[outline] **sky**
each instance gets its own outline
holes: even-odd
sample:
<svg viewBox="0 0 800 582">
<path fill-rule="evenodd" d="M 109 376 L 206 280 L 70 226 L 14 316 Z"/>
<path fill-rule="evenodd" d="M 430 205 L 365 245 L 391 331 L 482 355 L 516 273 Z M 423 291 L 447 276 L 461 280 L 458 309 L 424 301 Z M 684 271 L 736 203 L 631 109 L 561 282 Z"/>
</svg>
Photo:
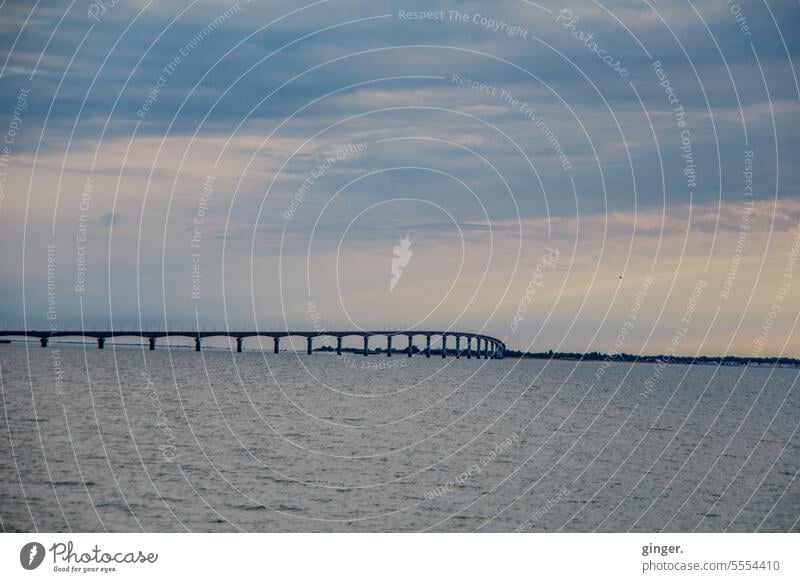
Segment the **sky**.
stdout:
<svg viewBox="0 0 800 582">
<path fill-rule="evenodd" d="M 357 1 L 284 2 L 76 0 L 71 2 L 4 2 L 0 8 L 0 297 L 0 325 L 10 328 L 397 329 L 444 329 L 487 333 L 516 349 L 643 353 L 774 355 L 800 357 L 800 198 L 797 187 L 800 98 L 796 69 L 800 7 L 795 1 L 664 0 L 443 2 Z"/>
</svg>

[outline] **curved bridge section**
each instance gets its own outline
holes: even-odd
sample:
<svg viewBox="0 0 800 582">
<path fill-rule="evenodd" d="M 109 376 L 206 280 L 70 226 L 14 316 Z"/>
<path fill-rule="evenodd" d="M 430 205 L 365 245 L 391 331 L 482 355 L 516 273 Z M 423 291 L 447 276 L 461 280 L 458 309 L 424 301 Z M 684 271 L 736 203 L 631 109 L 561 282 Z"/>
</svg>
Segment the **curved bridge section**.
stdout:
<svg viewBox="0 0 800 582">
<path fill-rule="evenodd" d="M 281 338 L 296 336 L 306 338 L 308 355 L 314 351 L 313 341 L 316 337 L 332 338 L 336 340 L 336 353 L 342 355 L 342 338 L 354 336 L 363 338 L 363 356 L 370 355 L 369 340 L 375 336 L 386 336 L 387 347 L 385 353 L 389 358 L 394 354 L 404 353 L 410 358 L 414 353 L 414 337 L 419 336 L 425 337 L 425 347 L 417 352 L 430 358 L 433 352 L 440 354 L 442 358 L 452 355 L 457 358 L 463 356 L 467 358 L 502 359 L 506 348 L 504 342 L 491 336 L 466 332 L 409 330 L 383 331 L 227 331 L 137 331 L 130 330 L 96 331 L 82 330 L 72 331 L 2 330 L 0 337 L 15 337 L 36 338 L 40 340 L 41 347 L 47 347 L 50 338 L 67 337 L 96 338 L 99 349 L 103 349 L 108 338 L 129 337 L 148 339 L 149 350 L 155 350 L 157 340 L 161 338 L 178 337 L 195 339 L 195 351 L 202 351 L 202 338 L 215 337 L 236 338 L 237 352 L 242 352 L 244 339 L 251 337 L 269 337 L 273 339 L 273 351 L 278 354 Z M 432 351 L 431 344 L 433 337 L 441 337 L 441 347 Z M 393 340 L 405 337 L 405 344 L 393 346 Z"/>
</svg>

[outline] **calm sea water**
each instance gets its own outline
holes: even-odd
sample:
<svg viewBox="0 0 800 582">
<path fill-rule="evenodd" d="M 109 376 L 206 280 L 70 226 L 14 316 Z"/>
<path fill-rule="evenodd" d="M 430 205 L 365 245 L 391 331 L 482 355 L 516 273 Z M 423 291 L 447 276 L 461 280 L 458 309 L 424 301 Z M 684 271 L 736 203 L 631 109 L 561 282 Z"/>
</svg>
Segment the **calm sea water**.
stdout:
<svg viewBox="0 0 800 582">
<path fill-rule="evenodd" d="M 98 349 L 53 344 L 49 349 L 20 345 L 0 345 L 3 413 L 0 417 L 0 515 L 4 531 L 596 531 L 798 531 L 800 514 L 800 455 L 798 370 L 726 367 L 529 361 L 350 356 L 243 353 L 180 350 Z"/>
</svg>

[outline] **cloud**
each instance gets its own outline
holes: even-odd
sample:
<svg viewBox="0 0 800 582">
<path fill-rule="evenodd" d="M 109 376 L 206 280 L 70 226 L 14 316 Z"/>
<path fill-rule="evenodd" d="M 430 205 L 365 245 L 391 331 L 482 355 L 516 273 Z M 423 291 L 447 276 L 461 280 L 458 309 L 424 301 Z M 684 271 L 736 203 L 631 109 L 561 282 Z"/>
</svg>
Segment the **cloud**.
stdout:
<svg viewBox="0 0 800 582">
<path fill-rule="evenodd" d="M 108 227 L 119 224 L 122 219 L 122 215 L 113 213 L 107 213 L 99 218 L 97 221 L 97 224 L 102 225 Z"/>
<path fill-rule="evenodd" d="M 142 305 L 163 310 L 162 286 L 180 296 L 191 275 L 191 238 L 199 226 L 209 306 L 221 299 L 218 272 L 257 282 L 265 308 L 281 303 L 273 288 L 280 255 L 293 257 L 282 281 L 292 283 L 292 298 L 304 299 L 303 257 L 310 251 L 319 280 L 335 286 L 336 250 L 344 249 L 351 293 L 361 318 L 381 311 L 386 240 L 414 227 L 420 250 L 402 283 L 429 299 L 446 293 L 464 252 L 467 258 L 457 286 L 436 317 L 459 313 L 488 263 L 492 275 L 479 292 L 476 312 L 491 311 L 510 280 L 512 289 L 497 312 L 507 315 L 525 282 L 515 267 L 535 264 L 544 243 L 568 249 L 573 273 L 555 317 L 554 342 L 585 299 L 593 308 L 584 321 L 604 312 L 623 274 L 623 286 L 653 269 L 668 282 L 679 271 L 678 289 L 707 271 L 723 280 L 741 233 L 747 152 L 752 151 L 753 206 L 744 267 L 737 273 L 737 307 L 753 327 L 775 281 L 797 219 L 798 93 L 791 27 L 799 7 L 790 1 L 742 5 L 739 19 L 725 2 L 579 1 L 570 5 L 580 31 L 591 35 L 598 51 L 556 21 L 557 14 L 521 1 L 481 2 L 446 0 L 436 7 L 468 17 L 424 22 L 400 19 L 397 12 L 430 9 L 424 1 L 325 2 L 301 9 L 293 2 L 239 3 L 217 0 L 210 2 L 120 2 L 95 21 L 83 4 L 72 9 L 10 1 L 3 4 L 0 43 L 8 60 L 0 85 L 0 135 L 14 133 L 3 182 L 4 254 L 0 267 L 9 316 L 19 312 L 21 260 L 37 260 L 36 244 L 21 238 L 31 231 L 59 243 L 64 290 L 73 284 L 75 231 L 87 223 L 97 314 L 109 292 L 102 261 L 113 256 L 114 282 L 125 281 L 125 288 L 113 291 L 115 309 L 133 309 L 132 288 L 146 281 Z M 323 160 L 353 143 L 369 143 L 363 155 L 338 164 L 311 180 L 289 221 L 283 216 Z M 623 78 L 602 62 L 598 50 L 623 62 L 631 74 Z M 659 59 L 678 100 L 673 103 L 651 65 Z M 698 177 L 695 186 L 686 182 L 686 139 Z M 20 88 L 31 90 L 26 109 L 14 119 L 14 110 Z M 233 292 L 239 308 L 252 302 L 246 286 Z M 455 74 L 484 86 L 476 90 L 453 82 Z M 505 24 L 527 32 L 525 38 L 503 34 Z M 204 198 L 203 184 L 212 175 L 214 196 Z M 745 290 L 763 290 L 748 307 Z M 587 333 L 568 339 L 577 348 Z M 303 318 L 302 300 L 291 317 Z M 756 281 L 762 262 L 771 269 Z M 183 314 L 184 300 L 169 312 Z"/>
</svg>

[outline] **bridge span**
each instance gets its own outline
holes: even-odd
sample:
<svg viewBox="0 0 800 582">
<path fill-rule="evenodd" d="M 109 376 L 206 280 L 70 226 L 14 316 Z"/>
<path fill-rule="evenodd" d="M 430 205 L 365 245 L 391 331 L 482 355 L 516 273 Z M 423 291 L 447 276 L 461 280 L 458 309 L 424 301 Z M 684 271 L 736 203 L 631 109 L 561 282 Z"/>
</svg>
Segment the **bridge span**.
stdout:
<svg viewBox="0 0 800 582">
<path fill-rule="evenodd" d="M 398 330 L 390 331 L 333 331 L 329 330 L 311 331 L 232 331 L 226 330 L 204 331 L 170 331 L 114 330 L 106 331 L 74 330 L 41 331 L 35 330 L 0 330 L 0 337 L 19 337 L 39 339 L 41 347 L 46 348 L 51 338 L 76 337 L 97 339 L 98 349 L 104 349 L 106 340 L 111 338 L 128 337 L 147 339 L 150 350 L 155 350 L 157 339 L 175 337 L 194 339 L 196 352 L 202 350 L 202 339 L 212 337 L 236 338 L 237 352 L 242 352 L 244 339 L 251 337 L 269 337 L 273 339 L 273 353 L 279 353 L 281 338 L 293 336 L 306 338 L 306 354 L 313 354 L 313 339 L 322 337 L 335 338 L 336 342 L 335 352 L 341 356 L 343 338 L 355 336 L 364 338 L 362 352 L 364 356 L 370 355 L 369 340 L 375 336 L 385 336 L 387 341 L 386 354 L 389 358 L 395 353 L 404 353 L 411 358 L 414 352 L 414 337 L 421 336 L 425 338 L 425 347 L 420 352 L 429 358 L 432 352 L 431 343 L 433 337 L 441 337 L 441 347 L 436 350 L 444 359 L 448 354 L 458 358 L 463 355 L 467 358 L 503 359 L 506 347 L 503 341 L 488 335 L 465 332 L 449 331 Z M 406 345 L 394 351 L 392 346 L 393 338 L 406 337 Z M 451 337 L 454 341 L 453 346 L 448 346 L 448 341 Z M 473 340 L 476 346 L 473 351 Z"/>
</svg>

